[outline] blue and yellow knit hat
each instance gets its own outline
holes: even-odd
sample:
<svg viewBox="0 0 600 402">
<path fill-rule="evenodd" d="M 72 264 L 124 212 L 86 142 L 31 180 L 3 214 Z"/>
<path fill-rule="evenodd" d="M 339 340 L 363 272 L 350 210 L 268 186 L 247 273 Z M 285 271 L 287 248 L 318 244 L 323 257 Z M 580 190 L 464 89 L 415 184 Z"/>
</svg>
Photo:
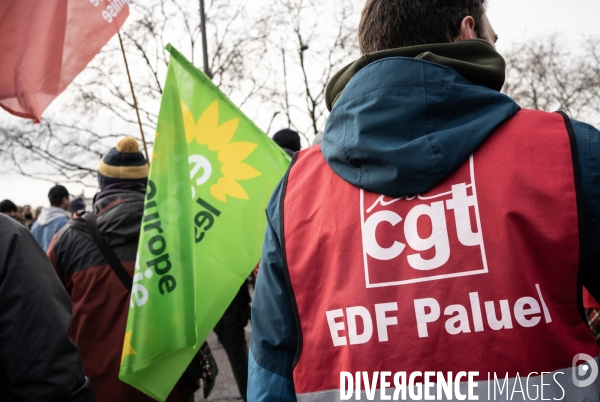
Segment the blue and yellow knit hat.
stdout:
<svg viewBox="0 0 600 402">
<path fill-rule="evenodd" d="M 103 158 L 100 162 L 98 169 L 98 180 L 101 191 L 107 186 L 119 182 L 138 182 L 146 184 L 148 176 L 148 165 L 144 156 L 140 151 L 137 140 L 131 137 L 126 137 L 118 142 L 115 148 L 112 148 Z"/>
</svg>

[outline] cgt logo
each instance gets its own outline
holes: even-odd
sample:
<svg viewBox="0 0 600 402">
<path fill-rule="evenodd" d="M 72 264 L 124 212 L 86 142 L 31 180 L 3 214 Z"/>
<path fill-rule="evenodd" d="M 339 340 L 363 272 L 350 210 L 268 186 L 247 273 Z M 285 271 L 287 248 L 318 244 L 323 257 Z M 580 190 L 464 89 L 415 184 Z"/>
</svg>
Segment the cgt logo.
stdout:
<svg viewBox="0 0 600 402">
<path fill-rule="evenodd" d="M 482 235 L 474 174 L 474 164 L 472 155 L 469 164 L 465 164 L 448 179 L 427 194 L 396 199 L 391 199 L 361 190 L 361 212 L 363 255 L 367 288 L 401 285 L 432 280 L 484 273 L 488 272 Z"/>
</svg>

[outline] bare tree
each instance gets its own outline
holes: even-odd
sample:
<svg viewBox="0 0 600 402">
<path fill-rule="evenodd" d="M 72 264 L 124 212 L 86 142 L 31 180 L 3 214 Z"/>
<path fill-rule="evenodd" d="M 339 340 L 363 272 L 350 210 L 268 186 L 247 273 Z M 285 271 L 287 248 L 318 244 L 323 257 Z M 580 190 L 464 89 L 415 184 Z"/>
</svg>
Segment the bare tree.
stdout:
<svg viewBox="0 0 600 402">
<path fill-rule="evenodd" d="M 98 162 L 105 150 L 101 145 L 102 141 L 114 141 L 118 136 L 122 138 L 123 134 L 112 134 L 100 135 L 96 132 L 72 125 L 44 120 L 39 126 L 31 123 L 16 125 L 5 125 L 0 128 L 0 134 L 2 145 L 0 154 L 4 162 L 12 162 L 13 167 L 21 174 L 29 177 L 55 181 L 57 174 L 64 183 L 81 183 L 96 171 L 88 165 Z"/>
<path fill-rule="evenodd" d="M 116 138 L 128 135 L 141 138 L 118 41 L 114 37 L 59 99 L 60 109 L 44 116 L 43 124 L 35 125 L 30 122 L 8 119 L 0 124 L 0 162 L 24 175 L 53 181 L 74 182 L 95 186 L 95 172 L 99 157 L 113 145 Z M 153 139 L 169 56 L 164 48 L 169 40 L 194 62 L 201 52 L 199 0 L 151 0 L 132 4 L 131 16 L 121 31 L 132 74 L 144 131 L 148 139 Z M 267 43 L 268 16 L 248 16 L 244 0 L 214 0 L 207 11 L 207 26 L 214 82 L 226 93 L 235 98 L 238 104 L 243 104 L 264 87 L 266 79 L 261 80 L 252 75 L 252 63 L 259 60 Z"/>
<path fill-rule="evenodd" d="M 208 4 L 207 15 L 208 47 L 213 82 L 267 132 L 289 126 L 302 133 L 306 142 L 323 129 L 327 113 L 324 99 L 326 84 L 340 68 L 358 56 L 356 32 L 360 0 L 341 0 L 335 4 L 310 0 L 277 0 L 273 3 L 249 7 L 245 0 L 214 0 Z M 74 182 L 95 186 L 95 171 L 99 159 L 122 135 L 140 136 L 118 40 L 113 39 L 59 99 L 39 126 L 25 121 L 0 123 L 0 162 L 27 176 L 55 181 Z M 194 63 L 199 64 L 202 50 L 199 0 L 148 0 L 131 4 L 131 16 L 121 31 L 132 74 L 145 137 L 153 139 L 169 56 L 164 47 L 169 41 Z"/>
<path fill-rule="evenodd" d="M 523 107 L 549 111 L 563 110 L 573 118 L 586 120 L 595 124 L 600 123 L 600 48 L 597 43 L 598 39 L 588 38 L 583 41 L 583 46 L 579 49 L 570 49 L 560 42 L 556 35 L 529 41 L 514 46 L 512 50 L 505 55 L 507 63 L 507 81 L 503 90 Z"/>
<path fill-rule="evenodd" d="M 285 123 L 282 119 L 286 116 L 288 125 L 297 130 L 308 142 L 323 129 L 327 114 L 324 98 L 327 84 L 334 74 L 346 64 L 358 57 L 357 32 L 360 1 L 352 0 L 341 0 L 334 3 L 309 0 L 279 0 L 272 5 L 277 28 L 271 31 L 271 43 L 281 43 L 279 49 L 283 57 L 282 68 L 278 69 L 283 82 L 273 93 L 274 101 L 284 113 L 280 118 L 280 124 Z M 293 98 L 290 102 L 289 85 Z M 277 62 L 278 57 L 271 57 L 272 61 Z"/>
</svg>

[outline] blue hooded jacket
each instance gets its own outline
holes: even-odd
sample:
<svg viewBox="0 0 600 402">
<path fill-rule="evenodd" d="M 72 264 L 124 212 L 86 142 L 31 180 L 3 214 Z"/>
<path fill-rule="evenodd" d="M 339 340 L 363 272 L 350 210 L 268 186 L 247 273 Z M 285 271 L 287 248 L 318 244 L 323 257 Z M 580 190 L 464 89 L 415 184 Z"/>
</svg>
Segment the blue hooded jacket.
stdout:
<svg viewBox="0 0 600 402">
<path fill-rule="evenodd" d="M 498 92 L 497 84 L 475 83 L 467 72 L 429 61 L 432 57 L 384 57 L 366 64 L 355 73 L 340 93 L 327 123 L 322 146 L 322 152 L 329 166 L 346 181 L 366 190 L 394 197 L 424 193 L 451 174 L 504 122 L 510 119 L 520 108 L 511 98 Z M 281 183 L 275 191 L 267 208 L 268 222 L 252 309 L 252 336 L 249 361 L 248 401 L 296 401 L 292 373 L 299 337 L 292 306 L 292 297 L 287 285 L 282 258 L 280 224 L 280 201 L 282 190 Z M 587 245 L 591 253 L 598 254 L 600 248 L 600 132 L 587 124 L 573 121 L 581 172 L 585 211 Z M 593 276 L 600 285 L 600 275 L 594 272 Z M 592 295 L 600 293 L 588 287 Z M 494 52 L 488 57 L 501 57 Z"/>
<path fill-rule="evenodd" d="M 34 237 L 43 249 L 43 250 L 47 252 L 54 236 L 61 228 L 68 224 L 70 218 L 68 212 L 60 208 L 54 207 L 49 207 L 43 209 L 39 217 L 32 226 L 31 231 Z"/>
</svg>

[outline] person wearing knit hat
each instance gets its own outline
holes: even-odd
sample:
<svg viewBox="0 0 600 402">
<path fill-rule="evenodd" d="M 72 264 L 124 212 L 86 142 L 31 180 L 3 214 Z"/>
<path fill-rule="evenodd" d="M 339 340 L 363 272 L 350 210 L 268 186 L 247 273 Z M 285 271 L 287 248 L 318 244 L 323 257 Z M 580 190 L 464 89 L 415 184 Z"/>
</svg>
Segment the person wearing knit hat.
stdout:
<svg viewBox="0 0 600 402">
<path fill-rule="evenodd" d="M 127 315 L 131 298 L 131 288 L 122 283 L 105 258 L 90 233 L 85 217 L 80 213 L 75 213 L 67 226 L 56 235 L 50 247 L 48 254 L 60 278 L 71 295 L 78 295 L 78 302 L 73 304 L 70 337 L 79 347 L 85 371 L 95 389 L 97 402 L 153 402 L 151 398 L 118 379 Z M 148 165 L 135 138 L 128 137 L 119 141 L 101 160 L 98 169 L 98 181 L 101 191 L 95 195 L 92 208 L 99 233 L 120 261 L 129 276 L 133 277 L 139 236 L 144 210 L 144 204 L 148 178 Z M 181 380 L 172 392 L 169 401 L 183 402 L 199 387 L 195 381 Z"/>
<path fill-rule="evenodd" d="M 300 137 L 297 132 L 288 128 L 289 129 L 283 129 L 279 131 L 273 135 L 273 141 L 279 145 L 283 150 L 291 156 L 296 152 L 300 151 L 301 147 Z"/>
<path fill-rule="evenodd" d="M 74 198 L 70 203 L 68 208 L 68 212 L 72 214 L 75 213 L 84 213 L 86 208 L 85 202 L 82 195 L 81 197 Z"/>
<path fill-rule="evenodd" d="M 121 182 L 141 183 L 146 186 L 148 175 L 148 164 L 144 156 L 140 150 L 137 140 L 131 137 L 126 137 L 118 142 L 115 148 L 112 148 L 101 160 L 98 169 L 98 182 L 101 190 L 114 183 Z"/>
</svg>

